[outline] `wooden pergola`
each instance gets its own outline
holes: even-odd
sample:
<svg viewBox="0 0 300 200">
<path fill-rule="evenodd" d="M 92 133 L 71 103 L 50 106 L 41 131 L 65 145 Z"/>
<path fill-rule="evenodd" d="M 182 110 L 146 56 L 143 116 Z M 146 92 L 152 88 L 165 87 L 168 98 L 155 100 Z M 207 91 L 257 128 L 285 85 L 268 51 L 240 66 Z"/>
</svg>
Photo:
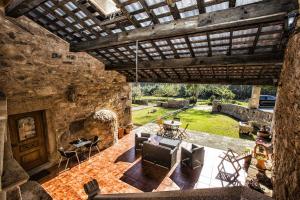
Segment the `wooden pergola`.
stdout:
<svg viewBox="0 0 300 200">
<path fill-rule="evenodd" d="M 290 33 L 294 27 L 293 20 L 297 14 L 298 4 L 296 0 L 113 0 L 121 11 L 112 17 L 107 16 L 91 2 L 87 0 L 14 0 L 6 7 L 6 15 L 13 17 L 25 15 L 47 29 L 70 43 L 70 51 L 84 51 L 105 63 L 107 70 L 116 70 L 126 76 L 129 82 L 136 80 L 136 44 L 138 40 L 138 67 L 137 74 L 139 82 L 203 83 L 244 84 L 277 84 L 283 61 L 283 53 Z"/>
</svg>

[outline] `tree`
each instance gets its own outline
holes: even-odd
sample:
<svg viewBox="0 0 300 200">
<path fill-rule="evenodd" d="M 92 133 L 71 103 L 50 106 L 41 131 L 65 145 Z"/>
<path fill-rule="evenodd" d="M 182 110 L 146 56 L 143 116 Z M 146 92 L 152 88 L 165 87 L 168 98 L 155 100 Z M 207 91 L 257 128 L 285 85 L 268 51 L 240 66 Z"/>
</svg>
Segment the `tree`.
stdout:
<svg viewBox="0 0 300 200">
<path fill-rule="evenodd" d="M 187 87 L 188 90 L 190 95 L 191 95 L 190 103 L 197 103 L 198 98 L 200 90 L 200 86 L 197 84 L 188 84 Z"/>
<path fill-rule="evenodd" d="M 174 97 L 178 95 L 179 87 L 178 85 L 174 84 L 160 84 L 158 88 L 154 93 L 155 96 L 164 97 Z"/>
<path fill-rule="evenodd" d="M 141 89 L 140 85 L 132 85 L 132 97 L 134 101 L 136 98 L 143 96 L 142 95 Z"/>
</svg>

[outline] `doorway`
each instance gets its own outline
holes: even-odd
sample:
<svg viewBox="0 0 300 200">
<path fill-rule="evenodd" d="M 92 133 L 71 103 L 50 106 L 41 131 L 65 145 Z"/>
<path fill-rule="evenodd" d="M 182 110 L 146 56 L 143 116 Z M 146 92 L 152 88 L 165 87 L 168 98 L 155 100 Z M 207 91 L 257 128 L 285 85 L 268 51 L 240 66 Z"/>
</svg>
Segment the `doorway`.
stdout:
<svg viewBox="0 0 300 200">
<path fill-rule="evenodd" d="M 45 119 L 43 111 L 37 111 L 33 112 L 13 115 L 10 115 L 8 119 L 10 131 L 11 144 L 14 157 L 24 169 L 28 171 L 41 165 L 48 161 L 47 154 L 46 146 L 46 142 Z"/>
</svg>

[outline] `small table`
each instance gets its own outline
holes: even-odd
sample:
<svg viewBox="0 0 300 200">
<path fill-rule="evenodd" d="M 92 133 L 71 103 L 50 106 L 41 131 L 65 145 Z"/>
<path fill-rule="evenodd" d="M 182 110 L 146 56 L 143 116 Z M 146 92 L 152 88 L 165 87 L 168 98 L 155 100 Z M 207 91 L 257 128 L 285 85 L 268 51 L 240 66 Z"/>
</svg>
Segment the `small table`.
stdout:
<svg viewBox="0 0 300 200">
<path fill-rule="evenodd" d="M 83 147 L 88 144 L 91 144 L 92 142 L 88 140 L 84 141 L 86 140 L 78 140 L 75 142 L 74 140 L 74 143 L 72 145 L 77 148 L 80 153 L 79 156 L 84 160 L 86 158 L 83 154 L 83 152 L 82 147 Z"/>
<path fill-rule="evenodd" d="M 164 138 L 159 141 L 159 145 L 160 145 L 172 148 L 173 150 L 175 147 L 179 147 L 180 141 L 181 140 L 167 139 L 169 138 Z"/>
<path fill-rule="evenodd" d="M 165 120 L 163 124 L 165 131 L 166 136 L 165 134 L 165 136 L 173 138 L 174 136 L 173 132 L 177 132 L 179 128 L 182 123 L 178 121 L 170 120 L 166 120 L 166 122 Z"/>
<path fill-rule="evenodd" d="M 77 147 L 75 148 L 80 148 L 88 144 L 91 144 L 91 141 L 86 141 L 78 140 L 78 143 L 74 143 L 73 146 Z"/>
</svg>

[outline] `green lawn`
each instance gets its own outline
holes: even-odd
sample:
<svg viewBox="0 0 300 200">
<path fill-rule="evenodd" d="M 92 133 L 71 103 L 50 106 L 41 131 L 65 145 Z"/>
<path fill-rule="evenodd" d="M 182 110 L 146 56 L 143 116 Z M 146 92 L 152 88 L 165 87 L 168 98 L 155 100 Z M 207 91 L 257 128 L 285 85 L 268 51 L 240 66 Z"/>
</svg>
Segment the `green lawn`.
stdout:
<svg viewBox="0 0 300 200">
<path fill-rule="evenodd" d="M 157 107 L 153 107 L 155 108 L 147 108 L 142 110 L 134 111 L 133 112 L 133 123 L 136 125 L 143 125 L 157 119 L 159 117 L 165 115 L 169 112 L 171 112 L 175 110 L 173 109 L 169 109 Z M 154 109 L 158 110 L 157 111 L 153 113 L 148 112 Z"/>
<path fill-rule="evenodd" d="M 182 125 L 181 127 L 184 128 L 188 122 L 189 124 L 188 129 L 201 132 L 205 132 L 219 135 L 231 137 L 235 138 L 239 138 L 238 127 L 238 122 L 230 117 L 220 114 L 213 114 L 208 111 L 204 111 L 193 109 L 189 109 L 188 111 L 182 112 L 177 115 L 181 119 Z M 152 121 L 163 115 L 167 114 L 167 113 L 175 110 L 171 109 L 168 109 L 156 107 L 157 112 L 153 113 L 147 113 L 154 108 L 149 108 L 137 111 L 133 111 L 133 121 L 135 125 L 143 125 Z M 173 116 L 167 117 L 172 118 Z"/>
<path fill-rule="evenodd" d="M 180 117 L 182 123 L 182 127 L 185 127 L 188 122 L 190 124 L 189 125 L 188 129 L 197 131 L 210 133 L 225 136 L 237 138 L 239 138 L 238 127 L 238 122 L 230 117 L 220 114 L 212 114 L 211 112 L 207 111 L 197 110 L 193 109 L 189 109 L 188 111 L 182 112 L 176 115 Z"/>
</svg>

